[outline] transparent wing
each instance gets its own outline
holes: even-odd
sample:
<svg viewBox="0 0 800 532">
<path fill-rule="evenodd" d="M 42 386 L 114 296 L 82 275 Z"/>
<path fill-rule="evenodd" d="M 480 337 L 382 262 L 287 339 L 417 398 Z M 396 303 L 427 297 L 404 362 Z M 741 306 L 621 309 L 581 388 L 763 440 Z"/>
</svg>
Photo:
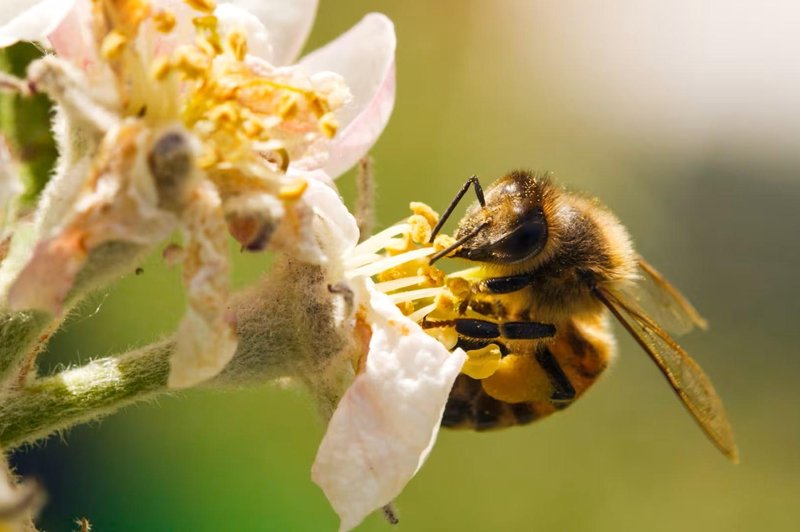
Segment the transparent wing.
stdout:
<svg viewBox="0 0 800 532">
<path fill-rule="evenodd" d="M 609 288 L 596 288 L 596 296 L 615 316 L 653 360 L 665 376 L 676 393 L 703 430 L 722 453 L 731 460 L 738 463 L 738 451 L 731 426 L 727 418 L 721 401 L 709 379 L 701 368 L 679 345 L 634 302 L 623 293 Z"/>
<path fill-rule="evenodd" d="M 666 278 L 644 259 L 639 256 L 638 261 L 640 278 L 638 282 L 620 288 L 619 291 L 624 294 L 626 299 L 633 300 L 667 330 L 679 335 L 687 333 L 695 327 L 705 330 L 707 326 L 707 322 L 696 309 Z"/>
</svg>

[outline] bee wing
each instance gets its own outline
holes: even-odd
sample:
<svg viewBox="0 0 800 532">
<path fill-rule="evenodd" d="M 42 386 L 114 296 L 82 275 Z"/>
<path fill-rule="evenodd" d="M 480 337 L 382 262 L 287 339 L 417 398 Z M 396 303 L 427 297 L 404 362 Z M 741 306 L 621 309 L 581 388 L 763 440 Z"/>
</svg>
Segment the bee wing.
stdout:
<svg viewBox="0 0 800 532">
<path fill-rule="evenodd" d="M 699 365 L 655 322 L 633 301 L 629 300 L 624 293 L 609 288 L 597 287 L 596 296 L 615 316 L 653 360 L 666 377 L 673 389 L 703 430 L 723 454 L 734 462 L 738 464 L 738 451 L 731 426 L 727 418 L 721 401 L 709 379 Z"/>
<path fill-rule="evenodd" d="M 631 299 L 650 313 L 656 321 L 672 332 L 680 335 L 689 332 L 696 326 L 703 330 L 707 329 L 707 322 L 685 296 L 648 262 L 639 256 L 638 261 L 640 276 L 639 282 L 620 288 L 620 292 L 624 293 L 627 299 Z"/>
</svg>

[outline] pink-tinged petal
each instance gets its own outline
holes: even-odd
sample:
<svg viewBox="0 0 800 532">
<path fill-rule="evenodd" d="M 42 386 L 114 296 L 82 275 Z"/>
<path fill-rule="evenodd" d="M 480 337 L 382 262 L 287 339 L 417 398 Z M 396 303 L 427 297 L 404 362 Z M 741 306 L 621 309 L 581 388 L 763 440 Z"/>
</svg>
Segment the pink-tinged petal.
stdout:
<svg viewBox="0 0 800 532">
<path fill-rule="evenodd" d="M 76 0 L 44 0 L 40 1 L 22 0 L 4 0 L 0 5 L 0 49 L 21 41 L 41 41 L 58 26 L 73 6 Z"/>
<path fill-rule="evenodd" d="M 450 353 L 438 342 L 423 332 L 417 324 L 405 317 L 386 295 L 378 292 L 366 281 L 371 307 L 367 320 L 372 330 L 365 370 L 358 375 L 337 406 L 319 449 L 312 471 L 312 478 L 323 490 L 341 520 L 340 530 L 348 530 L 358 525 L 367 515 L 392 501 L 419 469 L 436 438 L 447 398 L 466 356 L 461 350 Z"/>
<path fill-rule="evenodd" d="M 310 73 L 329 71 L 335 72 L 343 76 L 353 95 L 352 100 L 337 113 L 341 126 L 332 143 L 331 156 L 324 169 L 333 177 L 337 177 L 350 168 L 367 153 L 384 129 L 390 117 L 395 98 L 395 54 L 396 40 L 393 23 L 383 15 L 372 12 L 347 32 L 332 42 L 301 59 L 299 65 Z"/>
<path fill-rule="evenodd" d="M 92 66 L 97 64 L 98 60 L 92 29 L 92 16 L 90 0 L 73 0 L 74 7 L 48 35 L 48 40 L 58 56 L 69 60 L 72 64 L 85 71 L 89 70 Z"/>
<path fill-rule="evenodd" d="M 230 3 L 256 16 L 265 26 L 272 50 L 269 57 L 261 56 L 277 66 L 287 65 L 293 62 L 301 50 L 309 33 L 316 14 L 318 0 L 234 0 Z"/>
<path fill-rule="evenodd" d="M 60 314 L 63 302 L 73 285 L 76 276 L 86 262 L 88 254 L 82 244 L 82 235 L 76 232 L 70 232 L 55 238 L 47 239 L 37 244 L 29 261 L 10 287 L 8 295 L 8 305 L 11 310 L 17 311 L 34 309 L 46 311 L 56 315 Z"/>
</svg>

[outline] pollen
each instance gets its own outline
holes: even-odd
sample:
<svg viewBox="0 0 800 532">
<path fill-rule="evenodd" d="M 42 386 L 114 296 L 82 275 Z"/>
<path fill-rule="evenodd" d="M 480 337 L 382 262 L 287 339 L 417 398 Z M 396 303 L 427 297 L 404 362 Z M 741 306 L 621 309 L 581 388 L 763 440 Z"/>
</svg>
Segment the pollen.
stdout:
<svg viewBox="0 0 800 532">
<path fill-rule="evenodd" d="M 154 28 L 161 33 L 168 33 L 172 31 L 176 24 L 176 18 L 174 13 L 167 9 L 161 9 L 153 14 L 152 19 Z"/>
<path fill-rule="evenodd" d="M 427 218 L 418 214 L 413 214 L 408 220 L 411 227 L 410 236 L 414 244 L 426 244 L 430 238 L 432 232 L 432 228 Z"/>
<path fill-rule="evenodd" d="M 411 202 L 409 205 L 410 210 L 416 215 L 422 216 L 427 220 L 429 225 L 432 227 L 436 226 L 439 220 L 439 214 L 435 211 L 428 205 L 424 203 L 420 202 Z"/>
<path fill-rule="evenodd" d="M 294 93 L 286 92 L 281 95 L 278 106 L 278 114 L 283 120 L 288 120 L 294 117 L 298 113 L 300 97 Z"/>
<path fill-rule="evenodd" d="M 129 42 L 127 37 L 117 30 L 113 30 L 104 37 L 100 48 L 100 52 L 103 58 L 107 60 L 113 60 L 119 58 Z"/>
<path fill-rule="evenodd" d="M 201 12 L 210 14 L 213 13 L 216 8 L 216 2 L 213 0 L 184 0 L 184 3 L 193 9 Z"/>
<path fill-rule="evenodd" d="M 336 134 L 339 128 L 339 124 L 333 113 L 325 113 L 319 120 L 319 127 L 321 132 L 328 138 L 333 138 Z"/>
<path fill-rule="evenodd" d="M 284 201 L 295 201 L 299 199 L 308 187 L 308 182 L 304 179 L 298 179 L 292 184 L 283 186 L 279 189 L 278 198 Z"/>
<path fill-rule="evenodd" d="M 227 36 L 227 46 L 237 61 L 242 61 L 245 59 L 248 50 L 246 36 L 241 31 L 233 30 Z"/>
<path fill-rule="evenodd" d="M 495 373 L 500 365 L 502 357 L 499 347 L 495 344 L 491 344 L 481 349 L 467 351 L 468 357 L 463 366 L 461 372 L 475 379 L 484 379 L 489 377 Z"/>
<path fill-rule="evenodd" d="M 152 78 L 158 81 L 163 81 L 172 71 L 172 65 L 168 58 L 163 57 L 159 57 L 154 61 L 152 66 L 150 70 L 150 74 Z"/>
<path fill-rule="evenodd" d="M 186 46 L 182 46 L 175 52 L 174 65 L 186 78 L 195 79 L 203 77 L 210 67 L 210 61 L 208 57 L 195 48 Z"/>
</svg>

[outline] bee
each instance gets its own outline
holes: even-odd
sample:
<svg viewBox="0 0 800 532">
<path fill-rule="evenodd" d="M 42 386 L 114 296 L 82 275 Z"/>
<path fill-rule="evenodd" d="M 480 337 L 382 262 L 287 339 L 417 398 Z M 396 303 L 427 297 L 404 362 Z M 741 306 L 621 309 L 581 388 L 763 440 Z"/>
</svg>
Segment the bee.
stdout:
<svg viewBox="0 0 800 532">
<path fill-rule="evenodd" d="M 466 182 L 433 230 L 432 242 L 471 185 L 478 198 L 459 223 L 454 244 L 430 257 L 431 263 L 447 255 L 476 263 L 475 267 L 452 275 L 469 281 L 468 295 L 458 308 L 456 319 L 445 322 L 426 317 L 422 327 L 455 326 L 458 346 L 473 354 L 487 349 L 500 351 L 497 369 L 487 376 L 460 374 L 450 394 L 441 424 L 446 427 L 488 430 L 529 423 L 572 405 L 602 374 L 616 352 L 610 317 L 614 316 L 657 365 L 683 404 L 717 448 L 734 463 L 738 460 L 737 446 L 721 401 L 705 372 L 643 308 L 653 308 L 663 324 L 681 333 L 695 326 L 705 328 L 706 322 L 684 296 L 633 249 L 629 235 L 617 218 L 596 200 L 572 193 L 554 184 L 549 175 L 540 175 L 516 170 L 493 182 L 484 195 L 476 176 Z"/>
</svg>

